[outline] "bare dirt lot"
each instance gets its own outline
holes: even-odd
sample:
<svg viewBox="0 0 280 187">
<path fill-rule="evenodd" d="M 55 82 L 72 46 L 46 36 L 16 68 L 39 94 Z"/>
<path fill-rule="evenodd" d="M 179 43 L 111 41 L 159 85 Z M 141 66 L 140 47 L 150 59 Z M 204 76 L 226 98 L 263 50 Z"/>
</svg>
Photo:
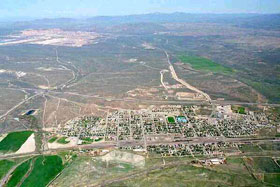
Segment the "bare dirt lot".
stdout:
<svg viewBox="0 0 280 187">
<path fill-rule="evenodd" d="M 34 152 L 36 148 L 35 143 L 35 137 L 34 133 L 33 133 L 20 148 L 16 153 L 17 154 L 29 153 Z"/>
<path fill-rule="evenodd" d="M 4 42 L 0 43 L 0 45 L 5 45 L 26 44 L 31 44 L 48 45 L 61 46 L 80 47 L 84 45 L 92 44 L 94 39 L 95 39 L 100 36 L 96 33 L 84 32 L 80 32 L 64 31 L 60 29 L 48 29 L 44 30 L 26 30 L 22 31 L 19 35 L 10 35 Z"/>
</svg>

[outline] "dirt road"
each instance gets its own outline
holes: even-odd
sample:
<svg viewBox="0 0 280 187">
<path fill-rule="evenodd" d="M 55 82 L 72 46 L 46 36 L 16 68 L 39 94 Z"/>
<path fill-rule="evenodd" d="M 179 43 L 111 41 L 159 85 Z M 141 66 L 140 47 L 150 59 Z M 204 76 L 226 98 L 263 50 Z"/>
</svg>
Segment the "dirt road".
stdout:
<svg viewBox="0 0 280 187">
<path fill-rule="evenodd" d="M 180 83 L 189 89 L 198 93 L 204 96 L 207 101 L 211 101 L 211 99 L 209 95 L 193 86 L 188 83 L 182 79 L 181 79 L 178 77 L 174 68 L 170 61 L 170 59 L 168 53 L 165 51 L 164 51 L 166 55 L 169 65 L 169 68 L 171 72 L 171 74 L 173 78 L 174 79 L 178 82 Z"/>
</svg>

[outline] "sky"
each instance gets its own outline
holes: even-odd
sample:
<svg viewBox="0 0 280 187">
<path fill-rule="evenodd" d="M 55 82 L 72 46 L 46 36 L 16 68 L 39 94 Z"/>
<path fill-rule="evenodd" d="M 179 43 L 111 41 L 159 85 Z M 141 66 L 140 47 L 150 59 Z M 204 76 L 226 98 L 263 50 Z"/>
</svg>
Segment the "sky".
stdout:
<svg viewBox="0 0 280 187">
<path fill-rule="evenodd" d="M 139 14 L 159 12 L 168 13 L 175 12 L 198 13 L 280 13 L 280 0 L 0 0 L 0 19 L 11 18 L 21 19 L 28 18 L 46 18 L 69 17 L 77 18 L 80 17 L 105 16 Z"/>
</svg>

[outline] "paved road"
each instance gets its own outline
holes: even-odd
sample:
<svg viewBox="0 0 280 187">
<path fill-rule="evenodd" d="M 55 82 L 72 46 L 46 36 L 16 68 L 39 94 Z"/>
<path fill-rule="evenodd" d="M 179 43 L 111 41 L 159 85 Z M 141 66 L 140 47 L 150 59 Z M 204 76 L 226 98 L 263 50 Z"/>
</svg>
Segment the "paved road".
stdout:
<svg viewBox="0 0 280 187">
<path fill-rule="evenodd" d="M 180 101 L 176 100 L 172 101 L 168 100 L 157 100 L 137 99 L 132 99 L 120 98 L 104 97 L 95 95 L 79 94 L 81 93 L 71 92 L 66 92 L 54 90 L 48 90 L 36 89 L 24 88 L 18 89 L 14 88 L 17 90 L 25 90 L 34 91 L 41 94 L 43 93 L 54 94 L 63 94 L 70 95 L 79 96 L 87 98 L 91 98 L 103 100 L 117 101 L 132 102 L 142 103 L 153 104 L 162 104 L 162 105 L 166 104 L 170 104 L 187 105 L 187 104 L 194 105 L 200 105 L 204 104 L 207 105 L 211 104 L 230 105 L 258 105 L 267 106 L 280 107 L 280 104 L 274 103 L 265 103 L 247 102 L 227 101 L 220 101 L 212 100 L 211 103 L 206 101 Z"/>
<path fill-rule="evenodd" d="M 252 103 L 246 102 L 226 101 L 218 101 L 212 100 L 211 102 L 203 101 L 180 101 L 176 100 L 172 101 L 168 100 L 155 100 L 135 99 L 124 99 L 120 98 L 104 97 L 93 95 L 89 95 L 81 94 L 73 92 L 68 92 L 48 91 L 44 90 L 44 91 L 50 94 L 52 93 L 55 94 L 65 94 L 79 96 L 83 97 L 90 98 L 105 100 L 116 101 L 133 102 L 154 105 L 152 104 L 169 105 L 173 104 L 176 105 L 207 105 L 211 104 L 228 105 L 245 105 L 250 106 L 259 105 L 263 106 L 280 107 L 280 104 L 270 103 Z M 14 110 L 29 100 L 30 100 L 37 96 L 42 95 L 42 92 L 41 92 L 21 102 L 9 110 L 4 114 L 0 116 L 0 120 L 6 116 Z M 39 89 L 38 90 L 34 90 L 38 92 L 43 91 Z"/>
<path fill-rule="evenodd" d="M 207 101 L 211 101 L 211 99 L 209 95 L 193 86 L 188 83 L 184 80 L 179 78 L 177 75 L 175 70 L 171 62 L 170 61 L 169 54 L 164 50 L 163 50 L 166 56 L 167 60 L 169 64 L 169 68 L 171 72 L 172 78 L 183 85 L 189 89 L 198 93 L 205 97 L 205 98 Z"/>
<path fill-rule="evenodd" d="M 160 78 L 162 86 L 166 89 L 164 90 L 168 90 L 168 89 L 164 83 L 163 78 L 164 80 L 164 73 L 168 71 L 166 70 L 161 70 L 160 73 L 161 77 Z"/>
<path fill-rule="evenodd" d="M 153 145 L 168 144 L 172 145 L 173 144 L 186 144 L 190 145 L 195 144 L 212 143 L 225 142 L 239 143 L 260 142 L 280 142 L 280 138 L 235 138 L 215 137 L 197 137 L 195 138 L 187 138 L 182 140 L 162 141 L 147 141 L 147 145 Z M 123 142 L 119 142 L 119 146 L 132 146 L 143 145 L 143 141 L 121 141 Z"/>
<path fill-rule="evenodd" d="M 94 95 L 78 94 L 80 93 L 70 92 L 63 92 L 49 91 L 49 93 L 58 94 L 62 94 L 60 93 L 71 95 L 79 96 L 88 98 L 92 98 L 106 100 L 115 101 L 134 102 L 140 103 L 155 104 L 175 104 L 182 105 L 191 104 L 195 105 L 195 104 L 199 105 L 204 104 L 206 105 L 211 103 L 210 102 L 204 101 L 180 101 L 176 100 L 172 101 L 168 100 L 156 100 L 136 99 L 131 99 L 121 98 L 103 97 Z M 236 105 L 254 105 L 273 106 L 277 107 L 276 106 L 280 107 L 280 104 L 260 103 L 250 103 L 246 102 L 226 101 L 218 101 L 212 100 L 211 102 L 212 104 L 231 105 L 229 104 Z"/>
<path fill-rule="evenodd" d="M 106 149 L 113 148 L 117 147 L 117 143 L 115 142 L 100 142 L 102 143 L 97 143 L 89 145 L 79 145 L 70 147 L 60 148 L 54 148 L 47 150 L 46 150 L 39 152 L 41 153 L 37 152 L 28 153 L 18 154 L 0 155 L 0 159 L 10 158 L 14 158 L 30 156 L 34 156 L 42 154 L 50 154 L 50 153 L 62 150 L 82 149 L 95 149 L 93 148 L 100 149 Z"/>
<path fill-rule="evenodd" d="M 193 138 L 186 138 L 182 140 L 157 141 L 146 141 L 146 145 L 153 145 L 168 144 L 172 145 L 173 144 L 187 144 L 189 145 L 203 143 L 212 143 L 223 142 L 244 143 L 248 143 L 255 142 L 253 143 L 262 142 L 280 142 L 280 138 L 235 138 L 215 137 L 197 137 Z M 86 149 L 106 149 L 119 147 L 126 146 L 133 146 L 144 145 L 144 141 L 142 140 L 134 140 L 130 141 L 123 141 L 115 142 L 103 142 L 86 145 L 78 145 L 70 147 L 64 148 L 59 148 L 46 150 L 42 152 L 41 153 L 37 152 L 22 154 L 14 154 L 4 155 L 0 156 L 0 159 L 19 157 L 32 156 L 34 156 L 42 154 L 50 154 L 50 153 L 62 150 L 70 150 L 77 149 L 75 150 Z"/>
</svg>

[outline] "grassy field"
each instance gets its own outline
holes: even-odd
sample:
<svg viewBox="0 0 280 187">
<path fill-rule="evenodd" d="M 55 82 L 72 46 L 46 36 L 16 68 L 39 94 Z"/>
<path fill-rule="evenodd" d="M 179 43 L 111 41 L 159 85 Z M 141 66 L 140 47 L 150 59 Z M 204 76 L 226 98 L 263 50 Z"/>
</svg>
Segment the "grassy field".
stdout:
<svg viewBox="0 0 280 187">
<path fill-rule="evenodd" d="M 260 146 L 263 150 L 270 151 L 280 151 L 280 143 L 275 142 L 277 143 L 272 143 L 260 144 Z"/>
<path fill-rule="evenodd" d="M 40 156 L 32 158 L 24 162 L 14 170 L 7 184 L 7 187 L 13 187 L 19 185 L 20 182 L 22 182 L 21 186 L 36 187 L 46 186 L 58 173 L 62 171 L 63 167 L 62 161 L 61 157 L 55 155 L 53 156 Z"/>
<path fill-rule="evenodd" d="M 240 79 L 240 80 L 253 88 L 258 91 L 266 97 L 269 101 L 269 102 L 274 103 L 280 103 L 280 88 L 279 84 L 271 84 L 264 82 L 261 80 L 249 80 L 249 78 L 243 79 L 245 78 Z"/>
<path fill-rule="evenodd" d="M 274 173 L 280 173 L 280 169 L 277 165 L 272 159 L 273 158 L 265 157 L 257 157 L 253 159 L 254 163 L 254 168 L 257 172 Z"/>
<path fill-rule="evenodd" d="M 241 158 L 236 158 L 228 157 L 226 160 L 227 164 L 238 164 L 243 163 L 243 159 Z"/>
<path fill-rule="evenodd" d="M 168 122 L 169 123 L 175 123 L 175 121 L 174 117 L 169 117 L 167 118 Z"/>
<path fill-rule="evenodd" d="M 14 161 L 6 160 L 0 160 L 0 180 L 15 164 L 15 162 Z"/>
<path fill-rule="evenodd" d="M 59 137 L 53 137 L 47 141 L 50 143 L 51 143 L 55 142 L 58 138 Z"/>
<path fill-rule="evenodd" d="M 11 177 L 8 182 L 7 185 L 7 187 L 13 187 L 17 185 L 21 180 L 27 172 L 29 170 L 32 159 L 30 159 L 24 162 L 19 166 L 15 169 L 11 176 Z"/>
<path fill-rule="evenodd" d="M 260 181 L 278 186 L 280 183 L 280 168 L 274 160 L 270 157 L 248 157 L 243 159 L 246 164 L 246 166 L 252 175 L 256 176 L 256 178 Z"/>
<path fill-rule="evenodd" d="M 57 143 L 64 144 L 68 144 L 70 141 L 65 140 L 67 139 L 67 137 L 63 137 L 59 139 L 58 138 Z"/>
<path fill-rule="evenodd" d="M 21 132 L 13 132 L 8 134 L 0 143 L 0 152 L 4 153 L 11 152 L 15 152 L 20 149 L 20 148 L 28 138 L 33 132 L 34 131 L 23 131 Z"/>
<path fill-rule="evenodd" d="M 94 140 L 88 137 L 84 138 L 82 138 L 82 140 L 88 142 L 92 143 Z"/>
<path fill-rule="evenodd" d="M 225 67 L 219 64 L 218 64 L 211 60 L 206 58 L 195 56 L 191 56 L 181 55 L 183 56 L 179 56 L 179 58 L 181 62 L 190 64 L 192 67 L 193 68 L 197 70 L 208 71 L 212 71 L 210 72 L 217 73 L 230 74 L 234 72 L 231 68 Z"/>
<path fill-rule="evenodd" d="M 181 157 L 165 158 L 166 165 L 173 164 L 164 168 L 159 168 L 155 170 L 149 170 L 157 166 L 162 166 L 163 161 L 162 158 L 155 158 L 149 157 L 146 161 L 145 168 L 138 168 L 126 163 L 116 162 L 109 162 L 109 164 L 100 160 L 100 159 L 88 157 L 78 157 L 70 166 L 66 168 L 62 174 L 53 183 L 54 186 L 85 186 L 89 184 L 96 185 L 108 180 L 117 179 L 125 176 L 129 176 L 131 172 L 142 171 L 144 174 L 115 183 L 103 185 L 106 186 L 135 186 L 139 187 L 144 186 L 167 186 L 165 187 L 174 186 L 207 186 L 211 187 L 226 186 L 262 186 L 261 181 L 254 179 L 245 166 L 242 157 L 238 158 L 232 157 L 227 159 L 227 163 L 219 166 L 215 166 L 207 168 L 203 167 L 195 167 L 190 164 L 185 164 L 185 162 L 193 160 L 193 157 Z"/>
<path fill-rule="evenodd" d="M 130 172 L 137 170 L 137 168 L 131 164 L 119 162 L 108 162 L 108 164 L 100 159 L 94 157 L 84 156 L 79 156 L 67 167 L 66 167 L 62 174 L 54 181 L 53 186 L 86 186 L 90 184 L 93 185 L 104 180 L 108 180 L 114 178 L 118 178 L 119 176 L 126 175 Z M 161 162 L 162 164 L 162 159 Z"/>
<path fill-rule="evenodd" d="M 233 111 L 233 112 L 241 114 L 246 114 L 246 110 L 245 107 L 241 106 L 236 106 L 232 105 L 231 108 Z"/>
<path fill-rule="evenodd" d="M 56 175 L 62 171 L 63 167 L 62 161 L 61 157 L 57 156 L 58 155 L 54 155 L 52 156 L 41 156 L 37 157 L 32 170 L 30 174 L 24 181 L 22 184 L 22 187 L 26 186 L 31 187 L 43 187 L 47 185 Z"/>
<path fill-rule="evenodd" d="M 247 169 L 242 158 L 240 157 L 227 157 L 226 160 L 225 164 L 219 165 L 218 165 L 214 167 L 216 171 L 221 172 L 225 172 L 230 174 L 231 173 L 237 173 L 241 175 L 250 175 L 250 173 Z"/>
<path fill-rule="evenodd" d="M 102 140 L 102 138 L 95 139 L 95 140 L 88 137 L 80 139 L 83 141 L 82 144 L 90 144 L 94 142 L 98 142 Z"/>
<path fill-rule="evenodd" d="M 238 113 L 241 114 L 246 114 L 245 109 L 244 107 L 238 107 Z"/>
<path fill-rule="evenodd" d="M 280 186 L 280 173 L 276 173 L 278 174 L 265 174 L 264 177 L 264 182 L 265 182 L 279 186 Z"/>
<path fill-rule="evenodd" d="M 246 144 L 243 144 L 245 145 L 240 145 L 239 148 L 240 151 L 245 152 L 261 152 L 262 150 L 256 145 L 248 144 L 250 145 Z"/>
<path fill-rule="evenodd" d="M 223 186 L 261 186 L 260 183 L 255 180 L 249 175 L 220 172 L 204 168 L 200 168 L 187 165 L 179 165 L 181 166 L 176 166 L 160 170 L 153 171 L 142 176 L 109 185 L 110 186 L 170 186 L 189 186 L 195 186 L 193 187 L 204 186 L 214 187 Z"/>
<path fill-rule="evenodd" d="M 274 109 L 273 107 L 273 112 L 277 114 L 280 114 L 280 107 L 275 107 Z"/>
</svg>

